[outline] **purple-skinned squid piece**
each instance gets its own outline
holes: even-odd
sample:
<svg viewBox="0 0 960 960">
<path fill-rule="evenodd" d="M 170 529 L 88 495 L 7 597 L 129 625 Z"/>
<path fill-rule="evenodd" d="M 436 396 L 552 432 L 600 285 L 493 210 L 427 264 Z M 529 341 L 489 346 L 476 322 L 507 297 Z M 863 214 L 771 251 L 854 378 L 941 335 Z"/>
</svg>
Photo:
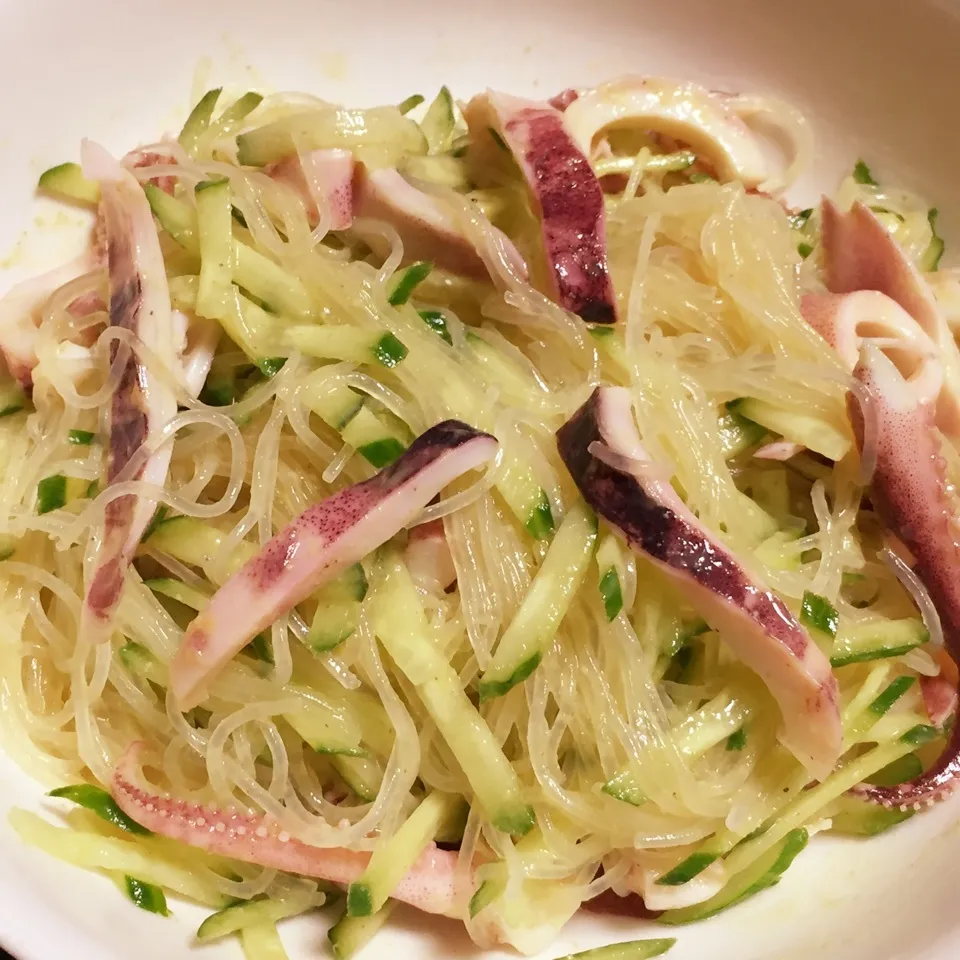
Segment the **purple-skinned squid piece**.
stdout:
<svg viewBox="0 0 960 960">
<path fill-rule="evenodd" d="M 941 447 L 942 435 L 950 437 L 956 429 L 957 398 L 947 375 L 951 356 L 939 343 L 941 317 L 923 279 L 869 211 L 859 206 L 844 215 L 826 201 L 823 210 L 824 271 L 828 287 L 840 293 L 806 295 L 801 303 L 804 317 L 833 347 L 870 399 L 869 409 L 875 465 L 870 486 L 872 502 L 885 526 L 910 552 L 913 569 L 928 592 L 941 621 L 946 649 L 954 661 L 960 660 L 960 545 L 956 517 L 958 503 L 949 489 Z M 960 782 L 960 729 L 956 724 L 947 748 L 934 765 L 913 781 L 890 787 L 861 785 L 853 792 L 888 807 L 919 808 L 947 797 Z M 945 690 L 944 678 L 925 678 L 922 690 L 931 721 L 940 726 L 955 707 L 956 699 Z M 864 450 L 867 427 L 859 403 L 848 403 L 859 447 Z"/>
<path fill-rule="evenodd" d="M 170 675 L 171 688 L 181 709 L 189 710 L 202 700 L 210 680 L 249 640 L 307 597 L 312 591 L 367 555 L 410 523 L 445 486 L 467 471 L 479 468 L 494 458 L 499 447 L 495 438 L 454 420 L 445 421 L 427 430 L 393 463 L 368 480 L 348 487 L 307 510 L 271 540 L 218 590 L 204 610 L 192 621 L 173 660 Z"/>
<path fill-rule="evenodd" d="M 489 91 L 472 99 L 464 113 L 473 138 L 491 137 L 491 130 L 502 140 L 519 165 L 542 223 L 542 236 L 554 299 L 563 307 L 590 323 L 614 323 L 617 318 L 616 298 L 607 266 L 603 191 L 586 157 L 565 126 L 563 114 L 549 103 L 522 99 Z"/>
<path fill-rule="evenodd" d="M 557 433 L 559 453 L 586 501 L 623 536 L 633 550 L 653 561 L 676 585 L 747 666 L 762 678 L 781 707 L 784 723 L 781 740 L 818 780 L 828 775 L 840 756 L 842 733 L 838 705 L 838 686 L 827 659 L 779 597 L 753 579 L 730 553 L 701 523 L 660 475 L 642 446 L 634 420 L 630 392 L 624 387 L 601 387 Z"/>
<path fill-rule="evenodd" d="M 100 182 L 102 195 L 100 210 L 106 244 L 109 291 L 109 324 L 131 332 L 173 371 L 179 366 L 164 262 L 148 201 L 136 179 L 100 146 L 84 140 L 83 163 L 85 175 Z M 109 424 L 108 485 L 116 481 L 140 447 L 157 437 L 176 414 L 175 394 L 151 372 L 135 351 L 131 351 L 112 397 Z M 83 614 L 87 625 L 97 628 L 102 636 L 120 599 L 126 570 L 157 506 L 156 501 L 130 494 L 113 500 L 106 506 L 104 537 L 87 583 Z M 163 487 L 172 452 L 171 444 L 163 444 L 130 478 Z M 120 346 L 113 344 L 113 358 Z"/>
</svg>

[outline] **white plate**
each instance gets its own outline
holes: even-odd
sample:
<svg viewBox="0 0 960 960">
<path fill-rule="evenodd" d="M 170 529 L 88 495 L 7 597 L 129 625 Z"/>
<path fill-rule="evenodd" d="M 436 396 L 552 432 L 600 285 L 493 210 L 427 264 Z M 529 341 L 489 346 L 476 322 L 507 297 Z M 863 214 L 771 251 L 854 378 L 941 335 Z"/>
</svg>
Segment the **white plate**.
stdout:
<svg viewBox="0 0 960 960">
<path fill-rule="evenodd" d="M 625 72 L 660 73 L 707 81 L 720 88 L 777 93 L 806 110 L 815 122 L 819 146 L 818 166 L 797 192 L 811 200 L 863 154 L 889 181 L 918 189 L 940 207 L 948 241 L 960 220 L 957 169 L 960 141 L 955 97 L 960 83 L 960 6 L 947 0 L 813 0 L 775 4 L 765 0 L 579 0 L 469 0 L 401 5 L 394 0 L 234 0 L 227 4 L 193 0 L 0 0 L 0 289 L 58 256 L 70 233 L 52 207 L 32 200 L 37 174 L 57 161 L 76 158 L 80 137 L 91 136 L 117 151 L 180 126 L 192 94 L 215 83 L 314 91 L 330 100 L 366 104 L 397 101 L 417 89 L 427 93 L 445 81 L 462 97 L 488 86 L 544 98 L 567 86 L 587 84 Z M 707 924 L 681 931 L 670 960 L 942 960 L 960 955 L 956 894 L 960 881 L 960 805 L 954 802 L 915 819 L 886 837 L 861 843 L 818 836 L 777 889 Z M 109 883 L 21 847 L 3 820 L 0 830 L 0 940 L 22 960 L 67 956 L 79 960 L 160 960 L 187 955 L 198 912 L 178 904 L 168 921 L 136 910 Z M 459 925 L 406 913 L 366 954 L 402 958 L 476 957 Z M 617 939 L 664 933 L 632 921 L 583 916 L 572 922 L 551 956 Z M 42 806 L 41 791 L 9 762 L 0 759 L 0 805 Z M 322 922 L 311 919 L 284 931 L 294 957 L 321 956 L 326 950 Z M 197 953 L 212 960 L 241 956 L 233 944 Z"/>
</svg>

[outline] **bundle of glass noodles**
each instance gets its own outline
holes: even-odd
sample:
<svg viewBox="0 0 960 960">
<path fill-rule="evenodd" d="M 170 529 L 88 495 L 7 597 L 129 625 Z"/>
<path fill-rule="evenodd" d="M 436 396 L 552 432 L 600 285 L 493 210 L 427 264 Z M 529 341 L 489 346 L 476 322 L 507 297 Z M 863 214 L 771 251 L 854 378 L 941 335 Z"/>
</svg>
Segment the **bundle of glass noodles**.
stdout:
<svg viewBox="0 0 960 960">
<path fill-rule="evenodd" d="M 282 958 L 277 921 L 334 904 L 333 951 L 346 958 L 368 941 L 398 903 L 461 920 L 477 944 L 537 952 L 591 899 L 637 900 L 664 925 L 704 919 L 776 882 L 813 833 L 879 834 L 951 792 L 960 766 L 953 725 L 960 640 L 960 581 L 954 503 L 960 433 L 960 358 L 953 338 L 960 287 L 940 263 L 936 215 L 911 194 L 878 186 L 863 163 L 819 209 L 795 211 L 778 199 L 812 156 L 805 120 L 784 104 L 660 79 L 625 78 L 544 103 L 488 91 L 460 107 L 444 87 L 436 98 L 354 111 L 304 95 L 204 95 L 179 135 L 115 158 L 94 142 L 41 178 L 41 191 L 94 212 L 91 246 L 70 264 L 14 288 L 0 303 L 0 345 L 8 373 L 0 406 L 0 598 L 4 749 L 60 799 L 42 816 L 15 810 L 10 821 L 23 839 L 74 865 L 107 873 L 143 908 L 166 913 L 166 893 L 215 910 L 197 932 L 201 942 L 238 933 L 248 958 Z M 651 957 L 674 942 L 664 938 L 617 947 L 616 957 Z M 788 148 L 778 161 L 757 120 Z"/>
</svg>

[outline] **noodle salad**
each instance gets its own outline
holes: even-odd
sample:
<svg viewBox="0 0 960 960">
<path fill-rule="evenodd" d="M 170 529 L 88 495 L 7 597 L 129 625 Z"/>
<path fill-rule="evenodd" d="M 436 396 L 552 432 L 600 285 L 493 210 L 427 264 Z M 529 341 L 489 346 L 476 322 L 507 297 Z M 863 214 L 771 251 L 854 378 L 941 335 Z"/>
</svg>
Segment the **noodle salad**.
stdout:
<svg viewBox="0 0 960 960">
<path fill-rule="evenodd" d="M 14 287 L 0 301 L 0 667 L 3 749 L 51 791 L 46 816 L 14 809 L 10 822 L 22 840 L 76 866 L 108 874 L 139 907 L 166 915 L 168 894 L 208 907 L 197 941 L 236 936 L 250 960 L 286 958 L 278 922 L 329 907 L 331 950 L 342 959 L 360 951 L 400 904 L 462 921 L 476 944 L 534 953 L 549 945 L 572 914 L 601 898 L 672 927 L 710 917 L 774 884 L 817 832 L 876 835 L 950 794 L 960 772 L 955 660 L 960 654 L 960 573 L 954 497 L 960 471 L 960 284 L 941 263 L 936 213 L 910 192 L 881 186 L 863 161 L 818 208 L 795 210 L 779 198 L 813 158 L 809 125 L 787 104 L 660 78 L 627 77 L 539 102 L 490 91 L 460 103 L 447 90 L 394 105 L 352 110 L 303 94 L 205 94 L 179 134 L 116 158 L 95 142 L 40 178 L 40 192 L 91 210 L 91 242 L 75 261 Z M 591 958 L 638 960 L 668 951 L 673 936 L 590 950 Z"/>
</svg>

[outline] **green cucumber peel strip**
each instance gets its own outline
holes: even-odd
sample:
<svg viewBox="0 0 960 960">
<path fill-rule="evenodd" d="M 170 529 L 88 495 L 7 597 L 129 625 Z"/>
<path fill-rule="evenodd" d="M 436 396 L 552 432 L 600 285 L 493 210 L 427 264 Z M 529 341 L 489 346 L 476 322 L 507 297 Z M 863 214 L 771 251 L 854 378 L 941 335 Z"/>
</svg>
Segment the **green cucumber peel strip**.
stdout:
<svg viewBox="0 0 960 960">
<path fill-rule="evenodd" d="M 373 466 L 379 469 L 388 466 L 401 456 L 406 449 L 405 444 L 393 437 L 386 438 L 365 444 L 358 448 L 358 452 Z"/>
<path fill-rule="evenodd" d="M 64 507 L 66 503 L 67 478 L 64 474 L 59 473 L 44 478 L 39 481 L 37 489 L 37 513 L 41 515 Z"/>
<path fill-rule="evenodd" d="M 446 321 L 442 312 L 437 310 L 420 310 L 419 315 L 431 330 L 444 340 L 447 344 L 452 346 L 453 341 Z"/>
<path fill-rule="evenodd" d="M 858 183 L 864 185 L 878 186 L 878 182 L 874 178 L 870 169 L 862 159 L 858 159 L 854 167 L 852 175 L 853 179 Z"/>
<path fill-rule="evenodd" d="M 608 621 L 614 620 L 623 608 L 623 597 L 618 573 L 615 567 L 610 567 L 599 580 L 599 591 L 603 601 L 606 617 Z"/>
<path fill-rule="evenodd" d="M 391 333 L 386 333 L 375 342 L 373 352 L 379 363 L 388 368 L 394 367 L 404 360 L 408 353 L 407 347 L 396 337 Z"/>
<path fill-rule="evenodd" d="M 470 898 L 468 909 L 471 920 L 501 897 L 506 890 L 507 876 L 504 864 L 499 861 L 481 868 L 487 874 Z"/>
<path fill-rule="evenodd" d="M 902 743 L 917 746 L 921 746 L 931 742 L 943 735 L 939 728 L 925 724 L 918 724 L 902 735 L 898 740 Z"/>
<path fill-rule="evenodd" d="M 141 881 L 127 874 L 124 878 L 125 891 L 132 902 L 141 909 L 166 917 L 170 915 L 164 891 L 158 886 Z"/>
<path fill-rule="evenodd" d="M 865 781 L 876 786 L 891 787 L 899 785 L 915 779 L 923 774 L 923 765 L 916 753 L 911 753 L 895 761 L 872 776 Z"/>
<path fill-rule="evenodd" d="M 545 491 L 541 490 L 539 500 L 531 511 L 524 525 L 528 532 L 537 540 L 547 539 L 555 531 L 555 522 L 550 501 Z"/>
<path fill-rule="evenodd" d="M 129 833 L 142 836 L 150 836 L 152 832 L 135 821 L 122 811 L 106 790 L 89 784 L 77 784 L 58 788 L 48 792 L 49 797 L 68 800 L 91 811 L 107 822 Z"/>
<path fill-rule="evenodd" d="M 283 919 L 301 914 L 320 904 L 318 897 L 306 897 L 297 896 L 281 901 L 259 898 L 238 901 L 207 917 L 201 924 L 196 933 L 197 940 L 202 943 L 211 942 L 233 934 L 251 925 L 265 923 L 275 923 Z"/>
<path fill-rule="evenodd" d="M 394 901 L 388 901 L 380 910 L 369 916 L 362 917 L 345 915 L 329 929 L 328 936 L 332 951 L 337 960 L 349 960 L 371 940 L 387 921 L 395 905 Z"/>
<path fill-rule="evenodd" d="M 657 885 L 670 886 L 678 886 L 686 883 L 693 879 L 718 860 L 720 853 L 696 852 L 688 857 L 675 867 L 656 881 Z"/>
<path fill-rule="evenodd" d="M 736 731 L 727 738 L 726 745 L 727 752 L 738 752 L 743 750 L 746 745 L 746 730 L 742 728 Z"/>
<path fill-rule="evenodd" d="M 830 655 L 830 661 L 833 668 L 858 663 L 900 656 L 929 641 L 929 635 L 921 621 L 913 617 L 908 619 L 848 624 L 838 630 Z"/>
<path fill-rule="evenodd" d="M 677 942 L 675 938 L 658 938 L 656 939 L 627 941 L 590 949 L 558 958 L 558 960 L 649 960 L 667 953 Z"/>
<path fill-rule="evenodd" d="M 425 97 L 420 94 L 414 94 L 401 101 L 397 108 L 400 113 L 405 115 L 425 101 Z"/>
<path fill-rule="evenodd" d="M 690 907 L 667 911 L 659 918 L 659 922 L 668 925 L 679 925 L 709 918 L 737 904 L 778 883 L 782 875 L 806 846 L 809 838 L 808 831 L 802 827 L 789 832 L 783 840 L 738 875 L 733 877 L 719 893 L 705 902 Z"/>
<path fill-rule="evenodd" d="M 95 434 L 90 431 L 71 429 L 68 433 L 68 443 L 75 445 L 90 445 L 94 442 Z"/>
<path fill-rule="evenodd" d="M 594 551 L 598 529 L 595 515 L 582 503 L 577 503 L 567 513 L 534 577 L 531 587 L 500 639 L 491 662 L 479 680 L 478 689 L 481 702 L 500 696 L 528 677 L 539 664 L 543 654 L 549 647 L 581 584 Z"/>
<path fill-rule="evenodd" d="M 937 208 L 931 208 L 928 212 L 928 220 L 932 233 L 931 241 L 921 258 L 919 265 L 922 270 L 933 272 L 939 270 L 939 265 L 945 250 L 945 241 L 937 234 L 936 223 L 939 212 Z"/>
<path fill-rule="evenodd" d="M 85 179 L 79 164 L 69 162 L 58 165 L 47 170 L 39 177 L 38 189 L 54 195 L 59 199 L 91 206 L 96 206 L 99 202 L 101 193 L 99 183 Z"/>
<path fill-rule="evenodd" d="M 207 91 L 193 107 L 179 135 L 178 140 L 182 147 L 192 155 L 200 136 L 208 129 L 217 103 L 222 92 L 222 87 Z"/>
<path fill-rule="evenodd" d="M 911 810 L 903 811 L 897 808 L 889 809 L 858 797 L 847 795 L 837 801 L 837 807 L 831 815 L 831 832 L 849 836 L 875 836 L 885 832 L 914 816 L 916 811 Z"/>
<path fill-rule="evenodd" d="M 647 803 L 649 799 L 638 785 L 633 771 L 628 768 L 612 778 L 603 785 L 601 792 L 621 801 L 637 807 Z"/>
<path fill-rule="evenodd" d="M 878 717 L 885 715 L 889 710 L 916 682 L 916 678 L 909 676 L 901 676 L 892 681 L 878 697 L 869 705 L 868 710 Z"/>
<path fill-rule="evenodd" d="M 806 626 L 817 630 L 831 638 L 835 638 L 839 624 L 839 615 L 836 609 L 828 599 L 806 590 L 803 595 L 800 618 L 802 623 Z"/>
<path fill-rule="evenodd" d="M 407 268 L 394 278 L 388 294 L 388 303 L 393 306 L 400 306 L 406 304 L 412 296 L 415 289 L 431 272 L 433 268 L 433 263 L 425 261 L 418 261 Z"/>
</svg>

